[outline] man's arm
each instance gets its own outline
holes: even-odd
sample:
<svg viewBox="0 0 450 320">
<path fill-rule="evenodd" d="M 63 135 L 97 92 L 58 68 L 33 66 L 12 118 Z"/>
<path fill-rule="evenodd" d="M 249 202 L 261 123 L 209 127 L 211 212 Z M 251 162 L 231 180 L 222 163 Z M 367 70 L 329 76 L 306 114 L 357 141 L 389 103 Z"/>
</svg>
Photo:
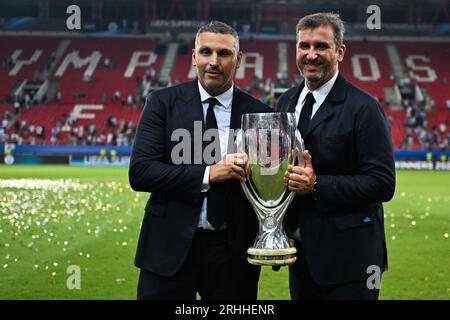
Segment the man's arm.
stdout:
<svg viewBox="0 0 450 320">
<path fill-rule="evenodd" d="M 389 201 L 393 196 L 395 188 L 395 167 L 393 157 L 393 151 L 389 126 L 381 107 L 371 104 L 361 108 L 355 122 L 355 126 L 357 162 L 357 173 L 353 175 L 316 175 L 311 164 L 311 158 L 308 162 L 305 157 L 305 162 L 311 165 L 304 167 L 290 167 L 286 175 L 285 183 L 289 183 L 289 189 L 301 194 L 307 194 L 313 192 L 319 211 L 326 211 L 341 206 L 353 206 L 359 204 Z"/>
<path fill-rule="evenodd" d="M 201 201 L 201 187 L 206 165 L 200 165 L 186 164 L 176 165 L 166 162 L 164 158 L 166 151 L 166 117 L 164 103 L 158 98 L 157 94 L 151 93 L 148 97 L 138 125 L 135 138 L 132 149 L 129 172 L 129 179 L 132 189 L 136 191 L 155 192 L 168 192 L 182 199 L 195 202 Z"/>
<path fill-rule="evenodd" d="M 395 189 L 395 167 L 391 137 L 389 126 L 388 122 L 381 108 L 378 104 L 370 104 L 363 107 L 357 116 L 355 127 L 356 136 L 357 170 L 357 174 L 350 176 L 342 176 L 318 175 L 314 194 L 320 208 L 321 202 L 325 207 L 329 204 L 349 206 L 359 203 L 364 203 L 387 202 L 393 197 Z"/>
</svg>

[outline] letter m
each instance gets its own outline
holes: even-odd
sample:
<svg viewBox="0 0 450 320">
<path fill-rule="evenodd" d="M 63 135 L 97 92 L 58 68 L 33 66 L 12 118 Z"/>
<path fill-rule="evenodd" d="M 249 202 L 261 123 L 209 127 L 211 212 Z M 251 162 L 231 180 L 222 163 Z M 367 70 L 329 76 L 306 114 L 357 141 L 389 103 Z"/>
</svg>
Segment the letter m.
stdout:
<svg viewBox="0 0 450 320">
<path fill-rule="evenodd" d="M 56 72 L 55 71 L 55 76 L 60 77 L 62 76 L 69 65 L 73 65 L 75 69 L 79 69 L 87 64 L 88 66 L 84 74 L 85 78 L 87 76 L 91 77 L 97 66 L 100 60 L 102 55 L 99 51 L 93 51 L 91 55 L 84 58 L 79 58 L 79 51 L 75 50 L 70 53 L 66 55 L 63 61 Z"/>
</svg>

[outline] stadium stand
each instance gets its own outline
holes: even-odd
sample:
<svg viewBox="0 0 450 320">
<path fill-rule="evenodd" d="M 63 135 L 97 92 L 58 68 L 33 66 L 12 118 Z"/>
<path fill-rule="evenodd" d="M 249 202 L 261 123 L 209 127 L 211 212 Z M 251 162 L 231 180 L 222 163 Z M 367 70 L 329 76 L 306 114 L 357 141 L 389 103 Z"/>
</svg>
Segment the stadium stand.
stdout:
<svg viewBox="0 0 450 320">
<path fill-rule="evenodd" d="M 161 57 L 155 54 L 155 43 L 149 39 L 134 39 L 84 38 L 82 39 L 72 39 L 61 64 L 52 76 L 50 80 L 59 81 L 62 98 L 61 102 L 65 103 L 80 99 L 90 103 L 103 102 L 110 100 L 115 92 L 119 91 L 121 95 L 119 100 L 129 95 L 136 96 L 136 75 L 143 75 L 149 66 L 141 66 L 151 64 L 155 69 L 159 68 Z M 89 66 L 79 64 L 84 59 L 89 59 Z M 135 65 L 131 69 L 130 64 L 134 61 Z"/>
<path fill-rule="evenodd" d="M 196 72 L 191 66 L 192 41 L 159 43 L 146 37 L 61 37 L 1 36 L 0 41 L 9 44 L 0 48 L 0 98 L 4 103 L 0 111 L 4 119 L 8 114 L 8 120 L 2 128 L 2 139 L 18 143 L 55 144 L 94 144 L 109 143 L 127 145 L 132 143 L 133 129 L 137 123 L 145 97 L 148 93 L 161 87 L 192 79 Z M 414 42 L 351 40 L 346 42 L 347 48 L 346 58 L 340 66 L 340 71 L 351 81 L 377 98 L 385 110 L 391 122 L 394 146 L 408 149 L 448 148 L 448 106 L 450 98 L 448 91 L 448 80 L 450 76 L 450 67 L 447 62 L 450 51 L 450 42 Z M 292 40 L 241 39 L 241 47 L 245 54 L 236 77 L 236 84 L 273 107 L 277 97 L 276 92 L 282 92 L 298 80 L 298 73 L 295 64 L 295 45 Z M 35 93 L 45 85 L 45 94 L 36 99 Z M 36 91 L 27 91 L 25 87 L 37 82 Z M 116 118 L 116 126 L 107 123 L 111 118 Z M 36 128 L 44 132 L 37 136 Z"/>
<path fill-rule="evenodd" d="M 5 100 L 18 85 L 21 80 L 28 79 L 33 79 L 35 75 L 41 68 L 45 67 L 49 60 L 53 50 L 58 43 L 58 39 L 53 37 L 44 37 L 40 38 L 34 37 L 22 37 L 0 36 L 0 43 L 2 43 L 0 51 L 0 100 Z M 14 63 L 15 60 L 23 61 L 19 63 Z"/>
</svg>

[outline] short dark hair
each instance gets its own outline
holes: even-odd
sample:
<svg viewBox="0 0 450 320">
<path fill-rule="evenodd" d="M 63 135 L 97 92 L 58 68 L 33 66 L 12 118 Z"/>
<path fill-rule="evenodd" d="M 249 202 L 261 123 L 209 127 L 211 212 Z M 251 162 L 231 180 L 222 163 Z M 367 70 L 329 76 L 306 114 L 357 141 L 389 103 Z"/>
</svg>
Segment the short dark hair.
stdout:
<svg viewBox="0 0 450 320">
<path fill-rule="evenodd" d="M 235 39 L 235 41 L 236 55 L 239 51 L 239 38 L 237 33 L 235 29 L 227 24 L 224 23 L 219 21 L 210 21 L 209 23 L 200 27 L 197 32 L 195 39 L 195 43 L 197 43 L 199 35 L 202 33 L 207 32 L 217 33 L 224 34 L 228 34 L 232 35 Z"/>
<path fill-rule="evenodd" d="M 310 29 L 314 29 L 323 26 L 330 26 L 333 31 L 335 43 L 337 48 L 343 43 L 343 39 L 345 30 L 344 24 L 339 14 L 328 12 L 321 12 L 313 14 L 304 17 L 300 19 L 296 27 L 296 38 L 298 42 L 298 35 L 300 30 Z"/>
</svg>

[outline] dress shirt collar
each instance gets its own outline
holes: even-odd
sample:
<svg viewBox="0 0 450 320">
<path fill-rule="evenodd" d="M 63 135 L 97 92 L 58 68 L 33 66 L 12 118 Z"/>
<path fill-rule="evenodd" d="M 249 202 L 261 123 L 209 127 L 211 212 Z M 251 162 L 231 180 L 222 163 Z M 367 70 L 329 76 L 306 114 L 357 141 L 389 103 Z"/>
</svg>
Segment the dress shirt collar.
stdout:
<svg viewBox="0 0 450 320">
<path fill-rule="evenodd" d="M 231 108 L 232 101 L 233 95 L 234 85 L 232 85 L 228 90 L 215 97 L 219 102 L 225 109 Z M 204 102 L 211 97 L 212 97 L 203 87 L 200 82 L 199 80 L 198 82 L 198 86 L 202 103 L 206 103 Z"/>
<path fill-rule="evenodd" d="M 319 106 L 323 103 L 329 93 L 333 87 L 336 81 L 339 71 L 337 71 L 335 75 L 328 81 L 316 90 L 312 91 L 312 93 L 317 104 Z M 305 84 L 301 93 L 300 92 L 299 101 L 303 104 L 307 94 L 310 92 L 305 81 Z"/>
</svg>

